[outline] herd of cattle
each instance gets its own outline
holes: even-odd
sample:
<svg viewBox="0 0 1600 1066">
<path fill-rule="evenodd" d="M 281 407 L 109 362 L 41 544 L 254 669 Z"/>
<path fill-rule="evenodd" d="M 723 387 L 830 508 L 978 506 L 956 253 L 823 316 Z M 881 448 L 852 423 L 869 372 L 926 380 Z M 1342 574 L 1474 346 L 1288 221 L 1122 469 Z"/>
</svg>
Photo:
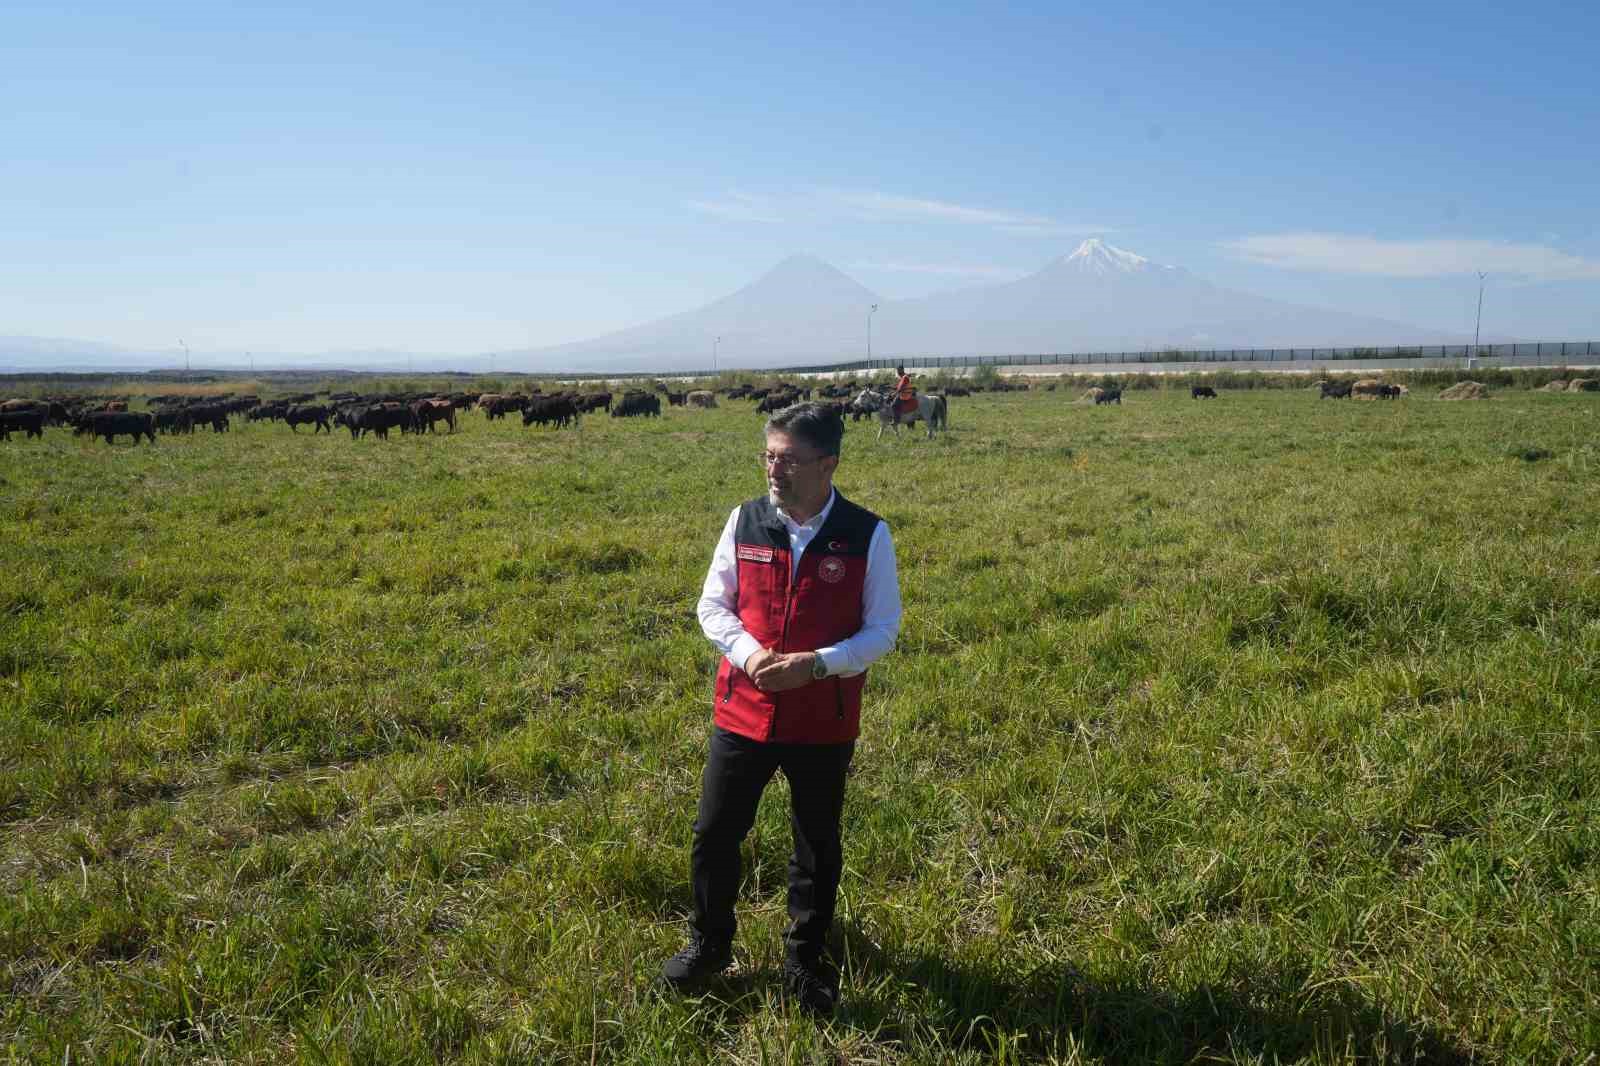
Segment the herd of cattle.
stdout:
<svg viewBox="0 0 1600 1066">
<path fill-rule="evenodd" d="M 604 411 L 614 418 L 661 416 L 663 406 L 717 408 L 719 396 L 754 401 L 756 410 L 764 414 L 812 397 L 813 388 L 783 384 L 764 388 L 742 385 L 716 390 L 672 391 L 658 381 L 652 390 L 631 389 L 621 393 L 564 391 L 546 394 L 537 387 L 525 392 L 361 395 L 353 392 L 303 393 L 264 402 L 256 395 L 183 396 L 155 395 L 147 397 L 148 411 L 130 410 L 128 396 L 100 397 L 65 396 L 42 399 L 16 399 L 0 402 L 0 440 L 8 440 L 13 431 L 40 438 L 47 426 L 70 427 L 75 434 L 102 438 L 111 444 L 119 435 L 154 443 L 158 434 L 188 434 L 207 426 L 215 433 L 228 432 L 235 417 L 250 422 L 281 422 L 295 432 L 309 426 L 313 434 L 346 427 L 354 440 L 368 433 L 385 440 L 393 428 L 405 433 L 433 433 L 441 422 L 453 433 L 461 413 L 478 410 L 491 422 L 519 412 L 524 426 L 574 427 L 582 414 Z M 863 414 L 858 401 L 847 401 L 851 387 L 831 384 L 818 390 L 819 398 L 858 418 Z M 952 394 L 966 394 L 966 389 L 951 389 Z"/>
<path fill-rule="evenodd" d="M 308 425 L 314 434 L 346 427 L 354 440 L 368 433 L 386 441 L 391 428 L 406 433 L 433 432 L 441 422 L 454 432 L 461 412 L 478 409 L 491 422 L 519 412 L 524 426 L 575 427 L 581 415 L 605 410 L 612 418 L 661 416 L 662 406 L 717 408 L 719 398 L 753 401 L 756 412 L 765 414 L 814 397 L 855 421 L 874 415 L 894 398 L 892 389 L 833 383 L 815 387 L 781 383 L 763 388 L 745 384 L 710 390 L 673 391 L 658 381 L 651 390 L 630 389 L 622 393 L 532 390 L 502 393 L 388 394 L 367 397 L 353 392 L 303 393 L 265 402 L 255 395 L 186 396 L 158 395 L 148 397 L 149 411 L 128 410 L 129 397 L 17 399 L 0 402 L 0 440 L 8 440 L 13 431 L 40 438 L 46 426 L 71 427 L 76 434 L 104 438 L 109 444 L 122 435 L 154 442 L 157 434 L 187 434 L 206 426 L 214 432 L 228 432 L 232 419 L 282 422 L 295 432 Z M 1407 395 L 1407 387 L 1369 379 L 1350 382 L 1319 381 L 1319 398 L 1392 399 Z M 939 390 L 947 397 L 986 391 L 1025 391 L 1028 386 L 1013 381 L 986 385 L 956 385 Z M 1122 402 L 1122 388 L 1092 388 L 1085 396 L 1098 405 Z M 1212 386 L 1192 386 L 1192 398 L 1217 398 Z"/>
</svg>

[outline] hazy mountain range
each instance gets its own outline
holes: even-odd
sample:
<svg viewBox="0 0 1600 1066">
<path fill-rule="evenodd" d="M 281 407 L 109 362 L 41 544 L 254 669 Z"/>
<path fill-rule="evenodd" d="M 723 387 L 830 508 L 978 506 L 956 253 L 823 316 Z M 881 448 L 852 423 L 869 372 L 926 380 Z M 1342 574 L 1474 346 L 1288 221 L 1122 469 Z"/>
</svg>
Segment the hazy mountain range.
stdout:
<svg viewBox="0 0 1600 1066">
<path fill-rule="evenodd" d="M 1278 301 L 1213 285 L 1179 267 L 1156 264 L 1143 257 L 1090 238 L 1070 254 L 1017 281 L 979 286 L 912 299 L 886 300 L 814 256 L 793 255 L 744 288 L 703 307 L 580 342 L 463 357 L 390 351 L 338 352 L 262 357 L 260 365 L 434 370 L 438 369 L 629 372 L 708 368 L 715 353 L 720 367 L 765 367 L 859 359 L 867 353 L 869 312 L 873 356 L 1053 353 L 1191 348 L 1325 347 L 1460 343 L 1469 337 L 1392 321 Z M 182 366 L 171 351 L 156 353 L 76 341 L 0 336 L 0 368 L 133 368 Z M 245 367 L 245 352 L 195 352 L 192 366 Z"/>
</svg>

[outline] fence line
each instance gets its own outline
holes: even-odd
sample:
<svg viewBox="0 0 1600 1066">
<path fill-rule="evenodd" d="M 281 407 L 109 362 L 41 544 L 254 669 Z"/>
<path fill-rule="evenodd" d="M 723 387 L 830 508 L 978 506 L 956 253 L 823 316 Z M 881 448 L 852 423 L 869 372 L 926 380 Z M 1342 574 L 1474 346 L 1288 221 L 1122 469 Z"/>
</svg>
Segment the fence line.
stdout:
<svg viewBox="0 0 1600 1066">
<path fill-rule="evenodd" d="M 1067 353 L 1023 353 L 959 356 L 905 356 L 825 364 L 774 368 L 776 373 L 829 373 L 891 369 L 898 365 L 928 369 L 992 366 L 1052 366 L 1187 363 L 1227 363 L 1320 362 L 1414 359 L 1548 359 L 1559 362 L 1600 358 L 1600 341 L 1571 341 L 1563 342 L 1522 342 L 1488 345 L 1442 345 L 1340 348 L 1299 347 L 1260 349 L 1170 349 L 1150 351 Z"/>
</svg>

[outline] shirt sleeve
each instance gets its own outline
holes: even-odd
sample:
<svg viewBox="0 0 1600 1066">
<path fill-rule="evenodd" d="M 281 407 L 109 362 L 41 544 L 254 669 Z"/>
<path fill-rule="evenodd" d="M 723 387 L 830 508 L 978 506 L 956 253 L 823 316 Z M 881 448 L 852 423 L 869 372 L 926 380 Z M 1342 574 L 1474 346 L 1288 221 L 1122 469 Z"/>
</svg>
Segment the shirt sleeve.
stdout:
<svg viewBox="0 0 1600 1066">
<path fill-rule="evenodd" d="M 870 664 L 892 650 L 896 642 L 902 618 L 902 608 L 898 583 L 897 567 L 892 538 L 887 523 L 880 520 L 870 541 L 863 598 L 862 628 L 850 637 L 836 644 L 817 649 L 829 676 L 854 676 L 864 672 Z"/>
<path fill-rule="evenodd" d="M 735 667 L 742 670 L 749 656 L 762 648 L 760 642 L 746 632 L 737 615 L 738 572 L 735 545 L 735 532 L 739 510 L 736 506 L 730 515 L 718 543 L 697 604 L 697 614 L 703 633 Z"/>
</svg>

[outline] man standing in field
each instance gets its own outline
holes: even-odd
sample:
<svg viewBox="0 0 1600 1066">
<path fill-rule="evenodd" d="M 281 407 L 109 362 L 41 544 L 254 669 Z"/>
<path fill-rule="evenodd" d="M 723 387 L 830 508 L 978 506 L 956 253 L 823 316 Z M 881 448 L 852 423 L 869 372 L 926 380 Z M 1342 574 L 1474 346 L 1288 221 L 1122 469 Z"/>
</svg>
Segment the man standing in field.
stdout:
<svg viewBox="0 0 1600 1066">
<path fill-rule="evenodd" d="M 691 853 L 694 911 L 690 943 L 663 965 L 663 978 L 673 989 L 690 990 L 730 965 L 743 839 L 753 825 L 762 791 L 779 768 L 789 782 L 794 849 L 789 864 L 784 989 L 808 1011 L 830 1015 L 838 997 L 838 974 L 824 954 L 842 870 L 841 820 L 846 774 L 855 747 L 866 668 L 893 648 L 900 626 L 901 608 L 893 544 L 886 523 L 833 490 L 845 425 L 835 409 L 804 402 L 782 409 L 766 422 L 763 461 L 769 493 L 734 508 L 721 535 L 697 607 L 703 632 L 722 654 L 714 694 L 714 719 Z"/>
</svg>

